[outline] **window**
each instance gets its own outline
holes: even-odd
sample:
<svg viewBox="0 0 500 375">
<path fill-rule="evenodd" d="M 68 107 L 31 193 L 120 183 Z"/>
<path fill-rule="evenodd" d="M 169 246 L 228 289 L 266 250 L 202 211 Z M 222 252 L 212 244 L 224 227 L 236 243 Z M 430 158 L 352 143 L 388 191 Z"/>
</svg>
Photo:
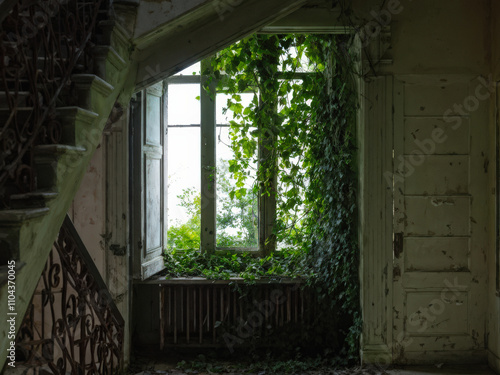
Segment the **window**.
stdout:
<svg viewBox="0 0 500 375">
<path fill-rule="evenodd" d="M 235 149 L 233 142 L 237 129 L 230 125 L 234 117 L 251 105 L 263 108 L 269 118 L 277 115 L 293 99 L 291 94 L 283 101 L 278 101 L 277 96 L 261 91 L 257 87 L 242 86 L 240 91 L 227 94 L 216 90 L 216 83 L 207 75 L 200 74 L 211 70 L 210 60 L 205 60 L 190 67 L 166 80 L 168 145 L 168 177 L 169 247 L 173 249 L 200 248 L 204 251 L 227 250 L 252 251 L 267 254 L 280 247 L 275 236 L 277 194 L 281 194 L 293 204 L 295 195 L 301 194 L 300 189 L 289 190 L 285 181 L 279 181 L 276 171 L 280 168 L 291 169 L 298 157 L 283 158 L 269 162 L 274 139 L 280 135 L 263 125 L 267 118 L 257 119 L 240 130 L 256 136 L 247 144 L 240 145 Z M 285 88 L 289 91 L 299 87 L 304 76 L 311 73 L 308 60 L 301 54 L 299 61 L 300 69 L 295 69 L 292 75 L 287 74 L 286 67 L 293 63 L 280 60 L 278 53 L 272 62 L 274 71 L 282 77 L 273 83 L 272 92 L 276 92 Z M 301 213 L 301 206 L 289 204 L 293 207 L 283 220 L 286 224 L 296 222 Z M 267 193 L 260 187 L 256 188 L 257 174 L 264 164 L 267 175 L 265 179 Z M 218 82 L 230 85 L 223 72 L 218 78 Z M 237 170 L 233 162 L 236 151 L 240 162 Z M 297 53 L 291 46 L 289 55 L 297 58 Z M 265 69 L 258 80 L 265 80 Z M 235 174 L 245 178 L 234 178 Z"/>
<path fill-rule="evenodd" d="M 348 201 L 351 212 L 356 206 L 349 201 L 356 195 L 336 175 L 350 177 L 352 151 L 336 154 L 337 149 L 352 147 L 356 103 L 355 90 L 350 90 L 351 68 L 345 70 L 344 63 L 350 56 L 344 54 L 344 40 L 330 35 L 282 35 L 260 34 L 243 40 L 213 57 L 211 63 L 204 61 L 137 93 L 131 102 L 131 174 L 132 240 L 138 265 L 134 272 L 139 277 L 144 278 L 161 270 L 163 250 L 200 249 L 207 252 L 230 249 L 267 255 L 274 250 L 290 250 L 298 254 L 318 248 L 315 233 L 334 235 L 344 221 L 338 213 L 338 207 Z"/>
<path fill-rule="evenodd" d="M 215 100 L 203 89 L 202 84 L 208 78 L 200 74 L 202 64 L 198 63 L 169 78 L 166 82 L 167 107 L 169 191 L 168 201 L 169 221 L 169 248 L 198 247 L 208 251 L 227 250 L 259 251 L 259 226 L 260 220 L 258 196 L 252 191 L 257 167 L 252 159 L 248 157 L 248 168 L 241 172 L 248 175 L 247 183 L 240 187 L 235 196 L 232 191 L 237 182 L 232 178 L 230 172 L 230 161 L 235 156 L 231 147 L 230 123 L 233 111 L 225 109 L 227 94 L 217 93 Z M 250 92 L 241 93 L 243 107 L 248 105 L 255 95 Z"/>
</svg>

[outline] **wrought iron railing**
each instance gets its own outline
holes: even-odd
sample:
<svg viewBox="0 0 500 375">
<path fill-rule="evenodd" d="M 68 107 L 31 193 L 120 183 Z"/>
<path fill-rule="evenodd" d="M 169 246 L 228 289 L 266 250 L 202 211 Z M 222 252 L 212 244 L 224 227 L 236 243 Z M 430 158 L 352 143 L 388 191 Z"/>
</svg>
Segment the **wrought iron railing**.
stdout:
<svg viewBox="0 0 500 375">
<path fill-rule="evenodd" d="M 36 173 L 33 163 L 33 147 L 38 144 L 51 144 L 60 142 L 62 132 L 61 125 L 55 117 L 55 109 L 62 99 L 67 100 L 70 95 L 59 95 L 70 86 L 70 76 L 76 71 L 87 71 L 91 60 L 90 42 L 94 37 L 95 27 L 100 15 L 107 10 L 108 0 L 17 0 L 13 8 L 0 24 L 0 125 L 0 208 L 8 206 L 8 198 L 12 193 L 28 192 L 36 189 Z"/>
<path fill-rule="evenodd" d="M 16 359 L 19 366 L 27 367 L 27 373 L 38 374 L 41 368 L 49 369 L 55 374 L 89 375 L 94 374 L 112 374 L 121 370 L 123 359 L 124 321 L 96 267 L 87 251 L 70 219 L 67 216 L 48 260 L 17 337 Z"/>
</svg>

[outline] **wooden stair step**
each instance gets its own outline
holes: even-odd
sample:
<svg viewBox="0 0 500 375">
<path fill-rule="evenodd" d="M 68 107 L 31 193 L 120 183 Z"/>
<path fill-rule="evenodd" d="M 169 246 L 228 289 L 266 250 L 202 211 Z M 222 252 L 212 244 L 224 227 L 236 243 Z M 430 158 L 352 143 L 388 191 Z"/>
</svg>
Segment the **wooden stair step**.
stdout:
<svg viewBox="0 0 500 375">
<path fill-rule="evenodd" d="M 114 66 L 117 71 L 121 71 L 127 67 L 127 63 L 113 47 L 105 45 L 100 45 L 93 47 L 93 54 L 95 62 L 95 73 L 100 77 L 106 77 L 106 62 L 110 62 Z"/>
<path fill-rule="evenodd" d="M 80 147 L 69 145 L 53 144 L 55 145 L 39 145 L 35 147 L 35 156 L 58 156 L 65 153 L 85 153 L 86 149 L 82 147 Z"/>
<path fill-rule="evenodd" d="M 23 225 L 30 220 L 42 217 L 49 212 L 49 208 L 44 207 L 42 208 L 32 208 L 18 209 L 0 210 L 0 249 L 2 250 L 0 254 L 0 266 L 7 265 L 7 262 L 12 259 L 16 260 L 20 259 L 20 238 Z"/>
<path fill-rule="evenodd" d="M 28 107 L 28 101 L 30 98 L 30 92 L 26 91 L 21 91 L 17 93 L 17 98 L 14 92 L 10 92 L 8 96 L 6 92 L 2 91 L 0 93 L 0 108 L 8 108 L 8 98 L 12 98 L 11 100 L 15 101 L 17 107 Z"/>
<path fill-rule="evenodd" d="M 43 208 L 16 209 L 4 210 L 0 210 L 0 225 L 16 225 L 25 221 L 45 215 L 50 209 L 45 207 Z"/>
<path fill-rule="evenodd" d="M 114 89 L 114 87 L 102 78 L 95 74 L 75 74 L 71 76 L 71 80 L 74 84 L 76 88 L 76 94 L 78 99 L 77 104 L 80 107 L 91 110 L 93 105 L 92 100 L 93 95 L 98 94 L 106 97 L 110 95 Z"/>
<path fill-rule="evenodd" d="M 15 194 L 10 197 L 12 209 L 30 208 L 34 208 L 36 207 L 41 208 L 46 207 L 47 203 L 51 201 L 57 197 L 59 193 L 49 190 L 38 190 L 38 191 L 22 194 Z"/>
<path fill-rule="evenodd" d="M 60 107 L 56 109 L 56 116 L 62 126 L 62 134 L 61 143 L 74 146 L 83 146 L 89 135 L 85 130 L 93 124 L 95 120 L 100 117 L 97 113 L 75 106 L 71 106 L 67 107 Z"/>
</svg>

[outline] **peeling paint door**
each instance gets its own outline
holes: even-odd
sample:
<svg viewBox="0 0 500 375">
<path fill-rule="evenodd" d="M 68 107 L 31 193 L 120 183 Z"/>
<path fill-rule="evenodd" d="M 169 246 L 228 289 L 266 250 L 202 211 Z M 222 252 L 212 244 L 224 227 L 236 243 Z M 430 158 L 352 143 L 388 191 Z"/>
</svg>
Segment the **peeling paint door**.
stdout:
<svg viewBox="0 0 500 375">
<path fill-rule="evenodd" d="M 134 278 L 143 279 L 150 277 L 164 268 L 163 250 L 166 244 L 167 218 L 166 210 L 167 196 L 166 123 L 164 117 L 166 113 L 166 101 L 163 92 L 163 84 L 160 82 L 136 94 L 136 98 L 132 102 L 132 118 L 133 170 L 131 174 L 134 178 L 131 182 L 133 194 L 132 210 L 133 214 L 133 266 Z"/>
<path fill-rule="evenodd" d="M 450 361 L 485 361 L 485 320 L 487 280 L 486 259 L 488 240 L 487 231 L 489 194 L 488 183 L 488 108 L 491 89 L 488 79 L 457 76 L 406 76 L 396 78 L 394 88 L 394 171 L 392 184 L 394 189 L 393 286 L 393 357 L 395 363 L 438 363 Z"/>
</svg>

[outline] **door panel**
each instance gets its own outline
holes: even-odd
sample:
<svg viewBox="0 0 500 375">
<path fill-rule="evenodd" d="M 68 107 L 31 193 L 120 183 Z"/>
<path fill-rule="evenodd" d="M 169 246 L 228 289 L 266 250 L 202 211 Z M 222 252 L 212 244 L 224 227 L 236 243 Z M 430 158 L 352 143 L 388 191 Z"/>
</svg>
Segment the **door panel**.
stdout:
<svg viewBox="0 0 500 375">
<path fill-rule="evenodd" d="M 488 100 L 479 100 L 473 96 L 479 82 L 469 77 L 413 76 L 396 78 L 394 88 L 394 254 L 393 264 L 394 336 L 393 357 L 396 363 L 445 361 L 450 358 L 459 358 L 463 361 L 480 361 L 484 359 L 484 336 L 486 297 L 486 260 L 487 236 L 485 230 L 488 218 L 487 199 L 487 168 Z"/>
<path fill-rule="evenodd" d="M 153 253 L 160 249 L 161 251 L 162 241 L 162 220 L 161 205 L 158 203 L 162 201 L 161 189 L 162 181 L 162 171 L 161 159 L 147 158 L 145 162 L 145 191 L 146 195 L 145 216 L 145 247 L 147 254 Z"/>
<path fill-rule="evenodd" d="M 140 92 L 132 106 L 134 110 L 133 120 L 134 132 L 133 148 L 134 166 L 132 175 L 133 195 L 133 207 L 134 217 L 133 221 L 134 247 L 134 277 L 138 279 L 145 279 L 160 271 L 164 268 L 163 252 L 166 242 L 166 205 L 167 201 L 166 138 L 166 122 L 165 95 L 163 95 L 163 84 L 159 83 Z"/>
</svg>

